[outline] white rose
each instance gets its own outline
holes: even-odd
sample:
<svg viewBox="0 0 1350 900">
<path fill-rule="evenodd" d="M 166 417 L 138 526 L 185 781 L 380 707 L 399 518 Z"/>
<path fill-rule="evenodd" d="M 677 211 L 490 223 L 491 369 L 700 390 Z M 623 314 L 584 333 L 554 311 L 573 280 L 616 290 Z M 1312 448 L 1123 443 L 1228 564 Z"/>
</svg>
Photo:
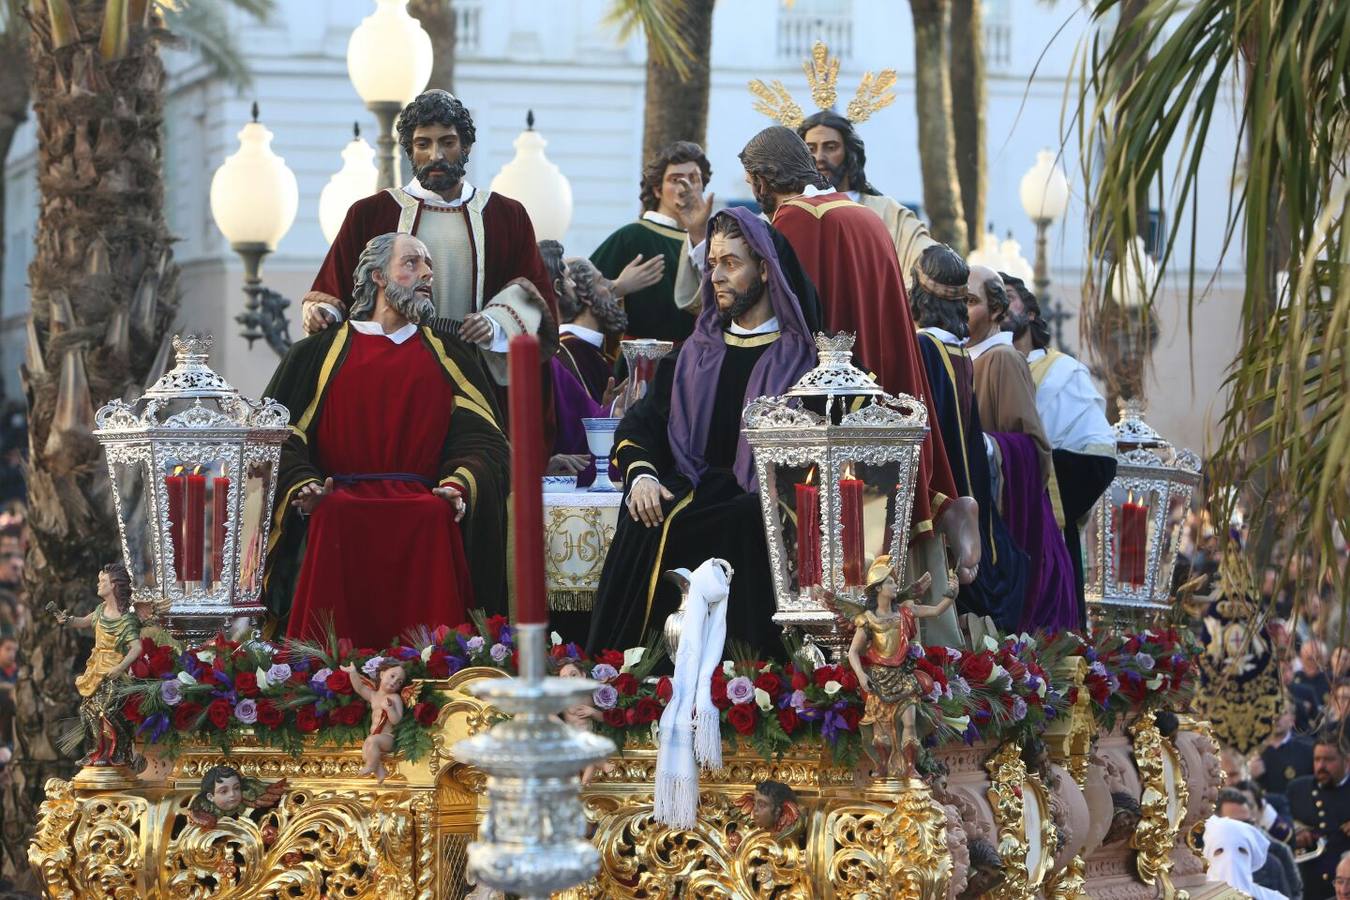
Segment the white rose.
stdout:
<svg viewBox="0 0 1350 900">
<path fill-rule="evenodd" d="M 766 712 L 772 709 L 772 699 L 768 692 L 759 688 L 755 688 L 755 702 L 759 709 Z"/>
<path fill-rule="evenodd" d="M 561 636 L 555 631 L 550 632 L 550 640 L 552 646 L 560 646 L 563 642 Z"/>
<path fill-rule="evenodd" d="M 735 671 L 735 667 L 734 662 L 730 660 L 723 661 L 722 667 L 724 675 L 728 678 L 734 677 Z"/>
<path fill-rule="evenodd" d="M 826 694 L 832 696 L 838 693 L 842 688 L 841 682 L 830 680 L 825 683 L 823 690 Z"/>
</svg>

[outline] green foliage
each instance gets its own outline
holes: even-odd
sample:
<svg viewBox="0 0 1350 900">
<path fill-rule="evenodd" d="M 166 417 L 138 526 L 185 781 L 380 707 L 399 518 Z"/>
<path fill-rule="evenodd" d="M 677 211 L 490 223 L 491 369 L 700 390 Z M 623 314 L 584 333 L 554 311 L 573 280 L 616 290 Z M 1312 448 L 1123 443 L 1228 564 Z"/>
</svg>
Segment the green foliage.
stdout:
<svg viewBox="0 0 1350 900">
<path fill-rule="evenodd" d="M 615 0 L 602 22 L 606 25 L 618 27 L 617 39 L 621 43 L 626 42 L 640 31 L 646 35 L 648 53 L 658 64 L 674 70 L 680 78 L 688 78 L 694 53 L 683 31 L 686 14 L 679 0 Z"/>
</svg>

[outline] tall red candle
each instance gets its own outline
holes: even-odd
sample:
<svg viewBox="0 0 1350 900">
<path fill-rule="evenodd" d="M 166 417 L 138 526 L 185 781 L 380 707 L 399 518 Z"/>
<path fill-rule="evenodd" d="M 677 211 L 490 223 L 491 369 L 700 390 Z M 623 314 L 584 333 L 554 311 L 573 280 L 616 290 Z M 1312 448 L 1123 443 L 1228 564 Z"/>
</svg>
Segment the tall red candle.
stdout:
<svg viewBox="0 0 1350 900">
<path fill-rule="evenodd" d="M 519 335 L 511 339 L 509 347 L 509 398 L 517 604 L 517 624 L 547 624 L 543 554 L 545 550 L 542 505 L 542 461 L 546 455 L 543 441 L 539 349 L 537 338 L 530 335 Z"/>
<path fill-rule="evenodd" d="M 846 476 L 839 483 L 841 505 L 843 572 L 845 585 L 862 585 L 864 568 L 862 499 L 863 481 Z"/>
<path fill-rule="evenodd" d="M 803 588 L 821 583 L 821 564 L 819 518 L 819 489 L 812 484 L 796 484 L 797 540 L 798 587 Z"/>
<path fill-rule="evenodd" d="M 1120 582 L 1136 585 L 1144 585 L 1146 569 L 1148 506 L 1128 501 L 1122 505 L 1118 533 L 1118 554 L 1117 577 Z"/>
<path fill-rule="evenodd" d="M 212 558 L 212 572 L 216 581 L 224 581 L 224 555 L 226 539 L 226 524 L 229 517 L 228 494 L 230 479 L 224 476 L 213 479 Z"/>
<path fill-rule="evenodd" d="M 164 480 L 168 499 L 168 514 L 170 526 L 170 542 L 174 563 L 174 575 L 176 581 L 183 581 L 183 564 L 184 560 L 182 534 L 185 479 L 181 474 L 182 467 L 176 467 L 172 475 L 166 476 Z"/>
<path fill-rule="evenodd" d="M 206 488 L 206 479 L 198 470 L 186 476 L 183 535 L 184 553 L 183 580 L 190 582 L 203 580 L 204 554 L 204 535 L 206 508 L 205 492 Z"/>
</svg>

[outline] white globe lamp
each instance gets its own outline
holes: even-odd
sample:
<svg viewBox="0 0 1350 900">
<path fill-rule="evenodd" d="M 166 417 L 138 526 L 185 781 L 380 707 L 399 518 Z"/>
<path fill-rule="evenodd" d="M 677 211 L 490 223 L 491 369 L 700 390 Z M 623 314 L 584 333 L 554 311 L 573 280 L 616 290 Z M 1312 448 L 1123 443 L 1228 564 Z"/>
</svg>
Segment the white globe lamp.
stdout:
<svg viewBox="0 0 1350 900">
<path fill-rule="evenodd" d="M 548 160 L 544 151 L 547 141 L 533 129 L 534 118 L 531 110 L 527 115 L 527 128 L 514 141 L 516 156 L 501 169 L 491 182 L 491 190 L 515 199 L 524 205 L 531 218 L 536 240 L 552 239 L 561 241 L 569 226 L 573 210 L 573 199 L 570 183 L 555 164 Z"/>
<path fill-rule="evenodd" d="M 375 9 L 352 33 L 347 50 L 347 63 L 349 76 L 359 96 L 376 117 L 381 131 L 377 141 L 380 152 L 380 187 L 394 187 L 397 177 L 397 162 L 394 155 L 393 125 L 398 112 L 425 88 L 432 72 L 433 54 L 430 38 L 417 20 L 408 13 L 406 0 L 375 0 Z"/>
<path fill-rule="evenodd" d="M 341 169 L 332 175 L 320 194 L 318 214 L 322 231 L 327 242 L 331 244 L 336 237 L 349 209 L 356 201 L 374 194 L 377 188 L 378 171 L 374 163 L 375 151 L 360 135 L 359 126 L 354 126 L 354 136 L 341 153 L 343 164 Z"/>
</svg>

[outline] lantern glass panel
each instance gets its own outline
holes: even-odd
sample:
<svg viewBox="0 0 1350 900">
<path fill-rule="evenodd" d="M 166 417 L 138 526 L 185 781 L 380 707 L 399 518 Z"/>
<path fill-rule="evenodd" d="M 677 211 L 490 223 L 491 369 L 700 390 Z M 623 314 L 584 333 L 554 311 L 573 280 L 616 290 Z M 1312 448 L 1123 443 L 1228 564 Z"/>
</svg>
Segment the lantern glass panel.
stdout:
<svg viewBox="0 0 1350 900">
<path fill-rule="evenodd" d="M 898 462 L 871 464 L 849 460 L 842 465 L 839 483 L 839 541 L 844 586 L 862 586 L 869 562 L 878 556 L 891 551 L 895 513 L 895 500 L 899 469 Z"/>
<path fill-rule="evenodd" d="M 790 588 L 794 595 L 824 583 L 823 576 L 821 521 L 824 500 L 816 465 L 798 466 L 780 464 L 773 467 L 773 485 L 767 488 L 778 493 L 777 507 Z"/>
<path fill-rule="evenodd" d="M 241 519 L 241 532 L 238 546 L 241 559 L 239 570 L 239 590 L 246 596 L 255 596 L 261 588 L 264 560 L 266 549 L 263 536 L 267 533 L 268 495 L 272 477 L 272 465 L 270 461 L 253 461 L 248 464 Z"/>
<path fill-rule="evenodd" d="M 125 557 L 133 589 L 154 589 L 157 585 L 154 545 L 155 531 L 147 525 L 152 520 L 151 495 L 147 489 L 147 465 L 142 458 L 112 461 L 111 467 L 121 508 L 119 522 L 124 528 L 124 537 L 127 550 Z"/>
<path fill-rule="evenodd" d="M 1140 587 L 1146 585 L 1148 569 L 1148 551 L 1155 527 L 1155 513 L 1160 502 L 1158 493 L 1152 490 L 1142 490 L 1116 481 L 1111 485 L 1110 494 L 1115 514 L 1113 518 L 1114 534 L 1113 549 L 1116 580 L 1119 584 Z"/>
</svg>

